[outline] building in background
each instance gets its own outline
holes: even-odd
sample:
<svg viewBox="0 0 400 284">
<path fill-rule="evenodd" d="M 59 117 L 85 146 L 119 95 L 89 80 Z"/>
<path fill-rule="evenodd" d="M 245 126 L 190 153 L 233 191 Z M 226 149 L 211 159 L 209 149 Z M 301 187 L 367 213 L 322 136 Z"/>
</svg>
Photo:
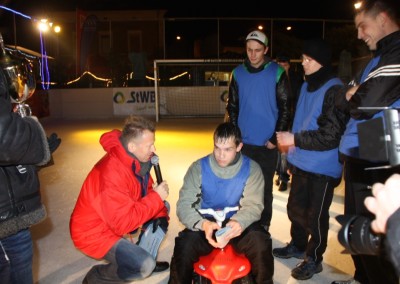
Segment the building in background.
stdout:
<svg viewBox="0 0 400 284">
<path fill-rule="evenodd" d="M 98 11 L 77 10 L 66 12 L 49 12 L 45 15 L 32 15 L 36 20 L 45 17 L 62 27 L 60 33 L 42 33 L 46 54 L 56 59 L 49 61 L 51 81 L 57 83 L 52 87 L 122 87 L 142 85 L 146 86 L 153 85 L 153 81 L 145 79 L 154 75 L 153 62 L 157 59 L 243 59 L 245 53 L 241 36 L 256 28 L 263 29 L 270 39 L 270 49 L 267 54 L 274 59 L 275 51 L 285 50 L 294 62 L 300 57 L 302 41 L 307 38 L 323 36 L 332 44 L 336 66 L 338 66 L 341 52 L 347 49 L 355 63 L 359 57 L 368 56 L 368 51 L 356 39 L 354 25 L 350 20 L 329 20 L 273 18 L 218 18 L 206 17 L 202 18 L 168 17 L 167 10 L 102 10 Z M 17 22 L 13 29 L 0 27 L 6 43 L 15 44 L 40 52 L 41 48 L 38 32 L 30 21 L 3 13 L 4 22 Z M 199 70 L 193 67 L 189 84 L 203 85 L 210 84 L 207 70 Z M 74 80 L 78 80 L 73 83 L 65 84 Z M 348 40 L 337 40 L 344 37 Z"/>
</svg>

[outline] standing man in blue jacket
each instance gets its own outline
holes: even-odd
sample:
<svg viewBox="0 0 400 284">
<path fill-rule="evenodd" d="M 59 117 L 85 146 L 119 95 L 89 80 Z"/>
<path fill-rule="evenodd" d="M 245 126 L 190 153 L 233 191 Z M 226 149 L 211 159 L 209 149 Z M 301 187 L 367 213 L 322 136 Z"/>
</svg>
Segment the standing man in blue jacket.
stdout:
<svg viewBox="0 0 400 284">
<path fill-rule="evenodd" d="M 290 124 L 290 105 L 289 107 L 290 90 L 288 78 L 283 68 L 266 55 L 268 50 L 268 39 L 266 35 L 260 31 L 256 30 L 249 33 L 246 38 L 246 49 L 247 57 L 243 64 L 236 67 L 231 74 L 227 107 L 228 120 L 241 129 L 243 140 L 243 144 L 242 153 L 257 162 L 261 167 L 265 181 L 264 194 L 264 209 L 262 214 L 260 223 L 268 232 L 272 216 L 272 207 L 273 197 L 272 192 L 273 186 L 273 182 L 278 154 L 276 144 L 276 131 L 287 131 Z"/>
<path fill-rule="evenodd" d="M 332 202 L 335 187 L 339 185 L 342 177 L 342 165 L 339 161 L 338 148 L 341 136 L 344 131 L 347 120 L 347 115 L 336 108 L 334 102 L 336 96 L 343 87 L 341 80 L 334 75 L 331 66 L 331 50 L 328 44 L 319 38 L 304 42 L 302 60 L 305 76 L 305 82 L 302 86 L 294 118 L 292 132 L 277 132 L 278 145 L 283 148 L 289 147 L 288 155 L 289 169 L 292 174 L 292 183 L 287 205 L 287 211 L 291 224 L 290 232 L 291 240 L 285 247 L 273 249 L 273 256 L 281 258 L 289 258 L 293 257 L 303 259 L 291 272 L 292 277 L 301 280 L 305 280 L 322 271 L 323 253 L 326 251 L 329 227 L 329 209 Z"/>
</svg>

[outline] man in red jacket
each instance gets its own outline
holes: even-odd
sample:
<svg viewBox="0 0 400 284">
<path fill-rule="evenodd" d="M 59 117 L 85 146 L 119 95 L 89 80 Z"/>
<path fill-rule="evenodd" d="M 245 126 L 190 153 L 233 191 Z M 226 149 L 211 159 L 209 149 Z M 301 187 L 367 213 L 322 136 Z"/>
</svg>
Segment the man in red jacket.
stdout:
<svg viewBox="0 0 400 284">
<path fill-rule="evenodd" d="M 168 210 L 164 201 L 167 197 L 169 192 L 168 184 L 164 181 L 159 184 L 154 184 L 150 173 L 151 165 L 150 160 L 156 150 L 155 145 L 155 123 L 139 116 L 131 116 L 126 119 L 122 132 L 118 130 L 113 130 L 102 135 L 100 139 L 100 143 L 106 152 L 105 156 L 96 164 L 87 177 L 83 185 L 70 220 L 70 233 L 75 246 L 87 255 L 93 258 L 106 260 L 109 264 L 93 266 L 84 279 L 82 283 L 121 283 L 146 278 L 154 271 L 162 271 L 168 269 L 169 265 L 167 262 L 157 262 L 151 254 L 140 246 L 126 239 L 124 235 L 144 227 L 151 225 L 153 232 L 161 228 L 165 234 L 168 226 Z"/>
</svg>

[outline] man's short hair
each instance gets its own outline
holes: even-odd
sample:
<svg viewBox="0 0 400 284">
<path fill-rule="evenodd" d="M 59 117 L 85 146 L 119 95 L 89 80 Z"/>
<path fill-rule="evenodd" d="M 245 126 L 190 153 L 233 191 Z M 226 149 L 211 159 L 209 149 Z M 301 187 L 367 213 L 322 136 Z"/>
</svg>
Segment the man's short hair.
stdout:
<svg viewBox="0 0 400 284">
<path fill-rule="evenodd" d="M 235 145 L 238 146 L 242 141 L 242 137 L 240 129 L 232 123 L 230 122 L 225 122 L 218 125 L 214 133 L 214 140 L 216 141 L 220 140 L 224 141 L 229 139 L 233 137 L 235 142 Z"/>
<path fill-rule="evenodd" d="M 155 124 L 156 123 L 141 116 L 139 116 L 131 115 L 125 119 L 125 121 L 120 139 L 121 143 L 125 146 L 129 143 L 130 140 L 134 139 L 142 134 L 144 130 L 149 130 L 149 131 L 154 133 L 156 129 Z"/>
<path fill-rule="evenodd" d="M 392 21 L 399 23 L 399 12 L 398 10 L 400 9 L 399 4 L 400 0 L 362 0 L 361 3 L 360 7 L 355 9 L 355 15 L 362 13 L 373 15 L 375 16 L 382 12 L 385 12 L 389 17 Z"/>
</svg>

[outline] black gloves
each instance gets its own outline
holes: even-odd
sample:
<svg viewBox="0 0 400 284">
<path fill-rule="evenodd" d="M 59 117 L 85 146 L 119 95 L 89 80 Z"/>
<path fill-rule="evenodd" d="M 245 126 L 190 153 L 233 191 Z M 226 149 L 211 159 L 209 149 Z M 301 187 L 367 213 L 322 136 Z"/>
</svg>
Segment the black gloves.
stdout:
<svg viewBox="0 0 400 284">
<path fill-rule="evenodd" d="M 153 228 L 152 232 L 154 233 L 157 229 L 159 226 L 166 234 L 168 227 L 168 222 L 167 217 L 159 217 L 161 218 L 154 219 L 153 222 Z"/>
<path fill-rule="evenodd" d="M 61 142 L 61 137 L 60 139 L 56 133 L 52 133 L 47 139 L 50 151 L 52 153 L 58 148 Z"/>
</svg>

